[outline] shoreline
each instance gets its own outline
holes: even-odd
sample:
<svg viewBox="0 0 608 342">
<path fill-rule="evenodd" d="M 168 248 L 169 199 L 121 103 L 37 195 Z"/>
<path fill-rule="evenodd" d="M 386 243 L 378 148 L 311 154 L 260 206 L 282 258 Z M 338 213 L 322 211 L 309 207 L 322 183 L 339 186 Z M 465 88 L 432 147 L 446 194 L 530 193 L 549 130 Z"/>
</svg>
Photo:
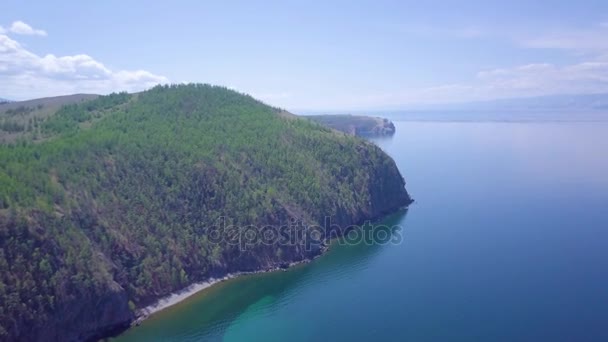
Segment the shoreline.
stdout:
<svg viewBox="0 0 608 342">
<path fill-rule="evenodd" d="M 333 238 L 325 241 L 322 245 L 319 253 L 311 258 L 293 262 L 288 264 L 280 263 L 270 267 L 254 271 L 242 271 L 229 273 L 222 277 L 216 278 L 212 277 L 205 281 L 194 283 L 182 289 L 167 295 L 159 299 L 154 303 L 143 308 L 136 310 L 135 318 L 130 324 L 130 328 L 138 327 L 144 321 L 151 316 L 168 308 L 178 304 L 199 293 L 219 283 L 242 276 L 280 271 L 287 271 L 294 266 L 309 263 L 322 256 L 329 250 L 333 240 L 338 237 Z M 407 210 L 414 201 L 412 198 L 409 203 L 395 212 L 402 210 Z M 369 220 L 371 222 L 377 222 L 391 215 L 387 214 L 375 219 Z"/>
<path fill-rule="evenodd" d="M 159 299 L 155 303 L 140 309 L 136 310 L 136 317 L 129 326 L 132 328 L 138 326 L 151 316 L 166 309 L 182 302 L 206 289 L 225 281 L 243 276 L 281 271 L 287 271 L 294 266 L 309 263 L 325 254 L 331 243 L 322 246 L 321 252 L 312 258 L 290 263 L 286 265 L 279 265 L 254 271 L 246 271 L 229 273 L 222 277 L 218 278 L 210 278 L 205 281 L 194 283 L 184 288 Z"/>
</svg>

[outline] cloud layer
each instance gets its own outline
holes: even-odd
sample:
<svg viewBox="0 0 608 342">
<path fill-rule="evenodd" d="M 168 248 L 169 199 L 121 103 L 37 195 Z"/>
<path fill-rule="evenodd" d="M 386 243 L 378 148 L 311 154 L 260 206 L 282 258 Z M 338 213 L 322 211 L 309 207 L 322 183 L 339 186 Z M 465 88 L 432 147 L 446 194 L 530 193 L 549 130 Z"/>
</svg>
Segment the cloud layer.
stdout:
<svg viewBox="0 0 608 342">
<path fill-rule="evenodd" d="M 508 68 L 501 68 L 490 70 L 485 70 L 478 72 L 474 81 L 469 84 L 474 92 L 481 93 L 481 97 L 499 98 L 559 94 L 579 94 L 602 93 L 608 92 L 608 34 L 608 23 L 600 23 L 587 28 L 569 29 L 563 29 L 559 31 L 553 31 L 530 33 L 526 36 L 515 38 L 516 43 L 524 49 L 540 49 L 562 51 L 572 56 L 578 56 L 578 62 L 568 64 L 544 63 L 531 63 Z"/>
<path fill-rule="evenodd" d="M 491 36 L 508 40 L 521 49 L 541 49 L 558 51 L 573 56 L 577 56 L 578 62 L 567 64 L 543 62 L 526 64 L 505 68 L 499 68 L 479 71 L 467 81 L 430 87 L 405 89 L 397 92 L 352 98 L 362 106 L 374 107 L 378 106 L 397 107 L 401 105 L 430 103 L 463 102 L 494 99 L 538 96 L 560 94 L 581 94 L 608 93 L 608 22 L 592 25 L 586 28 L 566 29 L 559 31 L 547 31 L 529 32 L 515 36 L 477 29 L 470 35 L 458 34 L 469 31 L 436 29 L 423 31 L 424 33 L 463 38 L 471 38 Z"/>
<path fill-rule="evenodd" d="M 351 103 L 364 107 L 397 107 L 410 104 L 424 104 L 479 101 L 494 99 L 514 98 L 561 94 L 583 94 L 608 93 L 608 61 L 593 60 L 570 65 L 560 66 L 548 63 L 530 64 L 513 67 L 480 71 L 473 80 L 467 82 L 441 85 L 431 87 L 406 89 L 398 92 L 372 96 L 366 96 L 350 99 Z"/>
<path fill-rule="evenodd" d="M 114 71 L 90 56 L 83 54 L 68 56 L 56 56 L 52 54 L 40 56 L 28 50 L 17 41 L 6 35 L 6 30 L 0 27 L 0 79 L 0 95 L 8 98 L 19 99 L 75 93 L 99 93 L 103 94 L 116 91 L 137 91 L 148 88 L 160 83 L 168 83 L 168 78 L 143 70 L 128 71 L 124 70 Z M 45 36 L 47 32 L 32 27 L 20 21 L 15 21 L 8 31 L 18 34 Z"/>
<path fill-rule="evenodd" d="M 608 35 L 608 23 L 604 22 L 586 28 L 570 29 L 555 30 L 538 34 L 533 36 L 520 39 L 519 42 L 522 46 L 529 48 L 551 49 L 574 50 L 581 52 L 587 52 L 608 51 L 608 41 L 606 38 Z"/>
<path fill-rule="evenodd" d="M 459 82 L 425 87 L 396 88 L 386 91 L 365 90 L 360 93 L 348 92 L 329 95 L 306 90 L 298 93 L 288 88 L 271 89 L 267 91 L 251 89 L 253 94 L 269 103 L 288 107 L 297 102 L 303 107 L 309 105 L 320 108 L 337 107 L 370 108 L 393 107 L 415 104 L 457 102 L 556 94 L 576 94 L 608 92 L 608 28 L 608 22 L 568 29 L 563 27 L 558 30 L 514 30 L 494 31 L 475 26 L 443 28 L 439 27 L 418 27 L 408 30 L 399 27 L 400 32 L 425 36 L 437 36 L 470 41 L 478 39 L 499 40 L 515 49 L 534 50 L 550 50 L 554 53 L 567 54 L 572 62 L 559 64 L 542 58 L 531 63 L 502 68 L 480 70 Z M 114 91 L 139 91 L 161 83 L 168 83 L 168 78 L 143 70 L 114 70 L 86 54 L 61 56 L 50 53 L 43 55 L 36 54 L 19 42 L 16 35 L 29 35 L 33 37 L 45 37 L 47 32 L 21 21 L 14 21 L 10 26 L 0 27 L 0 97 L 19 99 L 74 93 L 108 93 Z"/>
</svg>

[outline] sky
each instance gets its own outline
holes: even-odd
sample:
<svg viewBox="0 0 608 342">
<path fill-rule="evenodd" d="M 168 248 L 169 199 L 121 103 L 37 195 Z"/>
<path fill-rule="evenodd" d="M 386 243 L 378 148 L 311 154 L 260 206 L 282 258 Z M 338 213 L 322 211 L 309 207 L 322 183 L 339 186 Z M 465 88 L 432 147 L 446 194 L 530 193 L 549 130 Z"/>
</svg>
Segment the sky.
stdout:
<svg viewBox="0 0 608 342">
<path fill-rule="evenodd" d="M 201 1 L 64 1 L 1 0 L 0 9 L 0 97 L 16 100 L 76 93 L 109 93 L 115 91 L 141 91 L 157 84 L 195 82 L 223 85 L 252 95 L 270 104 L 295 111 L 395 109 L 418 105 L 558 94 L 580 94 L 608 92 L 608 1 L 528 1 L 432 1 Z"/>
</svg>

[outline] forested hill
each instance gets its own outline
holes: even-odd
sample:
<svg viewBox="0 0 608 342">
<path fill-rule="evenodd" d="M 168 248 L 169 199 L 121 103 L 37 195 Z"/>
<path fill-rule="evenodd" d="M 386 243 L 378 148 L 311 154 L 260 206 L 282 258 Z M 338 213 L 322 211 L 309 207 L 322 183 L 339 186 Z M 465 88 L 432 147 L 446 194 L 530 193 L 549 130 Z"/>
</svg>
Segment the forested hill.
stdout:
<svg viewBox="0 0 608 342">
<path fill-rule="evenodd" d="M 320 249 L 304 249 L 301 244 L 254 243 L 244 250 L 225 240 L 209 239 L 212 227 L 221 235 L 234 236 L 247 226 L 282 225 L 297 219 L 322 226 L 324 235 L 348 225 L 384 215 L 410 203 L 402 178 L 393 160 L 372 143 L 325 128 L 316 123 L 289 115 L 245 95 L 220 87 L 205 85 L 158 86 L 137 95 L 114 94 L 66 106 L 49 116 L 35 121 L 30 131 L 11 142 L 0 145 L 0 340 L 49 341 L 87 340 L 127 326 L 132 320 L 137 309 L 194 282 L 236 271 L 252 271 L 310 258 L 319 253 Z M 326 227 L 324 219 L 328 214 L 336 226 Z M 225 217 L 226 226 L 217 228 L 219 217 Z"/>
</svg>

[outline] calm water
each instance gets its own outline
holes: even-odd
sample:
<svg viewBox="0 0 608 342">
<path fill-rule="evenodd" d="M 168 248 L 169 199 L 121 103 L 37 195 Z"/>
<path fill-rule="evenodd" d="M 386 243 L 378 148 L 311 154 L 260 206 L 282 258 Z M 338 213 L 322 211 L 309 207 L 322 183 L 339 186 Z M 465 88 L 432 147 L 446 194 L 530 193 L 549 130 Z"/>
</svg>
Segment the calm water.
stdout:
<svg viewBox="0 0 608 342">
<path fill-rule="evenodd" d="M 383 223 L 400 226 L 393 234 L 402 234 L 403 242 L 397 245 L 376 245 L 336 246 L 325 256 L 311 263 L 283 272 L 245 277 L 223 283 L 153 317 L 120 337 L 118 341 L 309 341 L 313 340 L 364 341 L 608 341 L 608 122 L 396 122 L 397 133 L 392 139 L 378 140 L 378 144 L 394 157 L 408 183 L 408 189 L 417 201 L 407 213 L 397 213 Z"/>
</svg>

